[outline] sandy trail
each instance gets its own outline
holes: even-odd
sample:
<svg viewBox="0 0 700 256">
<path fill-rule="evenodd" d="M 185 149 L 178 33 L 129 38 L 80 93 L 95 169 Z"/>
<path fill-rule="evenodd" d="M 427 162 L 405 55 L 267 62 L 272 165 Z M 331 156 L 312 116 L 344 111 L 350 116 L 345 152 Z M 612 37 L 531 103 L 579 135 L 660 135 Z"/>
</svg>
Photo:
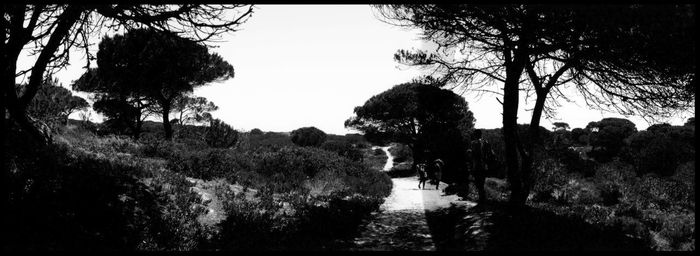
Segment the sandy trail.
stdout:
<svg viewBox="0 0 700 256">
<path fill-rule="evenodd" d="M 387 161 L 384 166 L 382 170 L 385 171 L 390 171 L 394 164 L 393 157 L 390 153 L 389 150 L 390 146 L 381 147 L 377 146 L 373 146 L 372 149 L 373 150 L 377 149 L 378 148 L 382 149 L 385 153 L 387 157 Z"/>
<path fill-rule="evenodd" d="M 424 191 L 418 188 L 417 177 L 393 178 L 393 186 L 391 194 L 380 207 L 380 211 L 376 213 L 368 224 L 361 229 L 361 235 L 354 239 L 355 250 L 399 250 L 422 251 L 430 251 L 437 250 L 426 219 L 426 211 L 432 211 L 449 207 L 452 203 L 465 204 L 472 203 L 463 201 L 457 202 L 458 195 L 443 196 L 442 190 L 448 185 L 442 182 L 438 191 L 434 186 L 427 184 Z"/>
</svg>

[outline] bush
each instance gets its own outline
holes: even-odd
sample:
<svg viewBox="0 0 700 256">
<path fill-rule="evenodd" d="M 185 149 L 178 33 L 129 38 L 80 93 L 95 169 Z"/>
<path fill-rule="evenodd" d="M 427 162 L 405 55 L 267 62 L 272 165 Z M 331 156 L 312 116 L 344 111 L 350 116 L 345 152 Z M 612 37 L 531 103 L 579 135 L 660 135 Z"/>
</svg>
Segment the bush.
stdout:
<svg viewBox="0 0 700 256">
<path fill-rule="evenodd" d="M 565 171 L 564 166 L 559 163 L 555 160 L 550 159 L 543 162 L 536 170 L 534 177 L 535 184 L 533 186 L 532 193 L 534 194 L 533 201 L 540 202 L 548 201 L 554 199 L 553 195 L 555 191 L 563 187 L 569 181 L 569 177 Z"/>
<path fill-rule="evenodd" d="M 409 161 L 413 161 L 413 155 L 411 150 L 407 145 L 398 143 L 393 143 L 388 149 L 389 153 L 394 157 L 394 162 L 396 163 L 400 163 Z"/>
<path fill-rule="evenodd" d="M 321 144 L 320 148 L 329 151 L 337 153 L 339 155 L 347 158 L 354 161 L 362 161 L 363 157 L 362 153 L 351 144 L 345 141 L 341 141 L 331 140 L 332 141 L 327 141 Z"/>
<path fill-rule="evenodd" d="M 321 145 L 325 141 L 327 136 L 325 132 L 315 127 L 302 127 L 291 132 L 291 141 L 295 144 L 301 146 L 310 146 L 317 147 Z"/>
<path fill-rule="evenodd" d="M 619 217 L 614 217 L 606 222 L 607 226 L 619 232 L 630 235 L 638 239 L 647 240 L 649 239 L 649 231 L 647 227 L 641 222 L 635 218 L 624 216 Z"/>
<path fill-rule="evenodd" d="M 199 213 L 189 207 L 194 198 L 184 183 L 184 178 L 162 170 L 158 164 L 132 157 L 119 156 L 112 153 L 115 148 L 128 147 L 110 137 L 106 141 L 86 136 L 86 141 L 99 142 L 92 148 L 80 148 L 81 144 L 72 143 L 73 138 L 60 136 L 56 143 L 47 147 L 31 146 L 31 151 L 22 150 L 27 144 L 11 143 L 13 151 L 6 156 L 14 163 L 7 167 L 14 169 L 9 178 L 9 199 L 6 210 L 8 215 L 5 230 L 10 233 L 5 248 L 12 250 L 84 250 L 195 250 L 203 233 L 197 223 L 196 217 Z M 150 176 L 148 185 L 140 181 Z M 23 136 L 10 136 L 10 138 L 23 138 Z"/>
<path fill-rule="evenodd" d="M 670 242 L 671 248 L 678 250 L 685 243 L 693 241 L 694 237 L 695 217 L 689 214 L 674 214 L 663 219 L 662 226 L 660 233 L 663 236 L 667 237 Z"/>
<path fill-rule="evenodd" d="M 218 119 L 213 119 L 215 120 L 210 121 L 210 126 L 206 130 L 205 136 L 205 140 L 208 145 L 212 147 L 219 148 L 227 148 L 231 147 L 237 143 L 238 137 L 238 132 L 229 125 Z"/>
<path fill-rule="evenodd" d="M 244 157 L 240 155 L 234 154 L 224 149 L 210 149 L 199 151 L 185 151 L 169 157 L 168 168 L 183 175 L 194 178 L 206 180 L 211 180 L 217 178 L 225 178 L 231 183 L 237 182 L 237 170 L 241 170 L 246 168 L 250 168 L 251 163 Z"/>
<path fill-rule="evenodd" d="M 686 126 L 654 125 L 643 131 L 639 132 L 629 137 L 629 146 L 625 151 L 624 157 L 626 161 L 632 163 L 639 174 L 652 173 L 656 173 L 665 176 L 672 176 L 679 165 L 688 161 L 694 160 L 695 152 L 695 148 L 693 144 L 694 138 L 694 128 Z"/>
<path fill-rule="evenodd" d="M 600 195 L 602 199 L 602 203 L 607 206 L 614 205 L 620 203 L 620 199 L 622 196 L 620 185 L 616 184 L 612 182 L 606 182 L 597 186 L 600 192 Z"/>
</svg>

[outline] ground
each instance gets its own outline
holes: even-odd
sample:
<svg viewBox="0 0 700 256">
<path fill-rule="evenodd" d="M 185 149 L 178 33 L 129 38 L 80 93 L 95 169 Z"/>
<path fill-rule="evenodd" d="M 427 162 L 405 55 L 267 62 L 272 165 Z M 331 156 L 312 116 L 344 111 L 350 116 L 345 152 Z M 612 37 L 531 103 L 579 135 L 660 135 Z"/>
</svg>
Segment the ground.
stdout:
<svg viewBox="0 0 700 256">
<path fill-rule="evenodd" d="M 433 185 L 428 185 L 423 189 L 419 189 L 417 177 L 392 178 L 393 186 L 391 194 L 377 212 L 373 213 L 372 217 L 361 227 L 359 236 L 352 241 L 353 245 L 349 250 L 396 250 L 419 251 L 432 251 L 442 246 L 434 241 L 443 240 L 434 238 L 435 228 L 430 226 L 428 217 L 436 212 L 458 205 L 465 207 L 474 206 L 474 202 L 459 201 L 456 195 L 443 195 L 442 191 L 448 184 L 442 183 L 437 191 Z"/>
</svg>

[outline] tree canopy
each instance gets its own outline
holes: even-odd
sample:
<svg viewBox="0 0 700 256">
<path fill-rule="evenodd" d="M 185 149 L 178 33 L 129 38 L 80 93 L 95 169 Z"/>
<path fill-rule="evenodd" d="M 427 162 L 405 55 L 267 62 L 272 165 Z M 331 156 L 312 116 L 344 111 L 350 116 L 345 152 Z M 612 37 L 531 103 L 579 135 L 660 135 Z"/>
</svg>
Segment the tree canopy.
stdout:
<svg viewBox="0 0 700 256">
<path fill-rule="evenodd" d="M 1 5 L 0 11 L 3 15 L 0 25 L 2 47 L 0 47 L 0 80 L 4 100 L 0 101 L 1 107 L 9 112 L 11 120 L 16 122 L 36 139 L 41 139 L 45 136 L 33 125 L 26 115 L 27 107 L 36 94 L 44 77 L 48 76 L 68 65 L 69 53 L 77 48 L 85 50 L 88 68 L 94 58 L 89 49 L 92 40 L 104 33 L 103 29 L 118 31 L 123 29 L 150 28 L 159 31 L 169 31 L 179 35 L 194 39 L 198 42 L 207 42 L 217 39 L 221 34 L 234 31 L 252 15 L 254 6 L 246 4 L 215 5 L 195 4 L 163 5 L 119 4 L 99 4 L 89 5 L 79 4 L 27 4 Z M 17 65 L 20 56 L 27 49 L 30 56 L 35 57 L 34 63 L 24 70 Z M 17 78 L 25 75 L 29 75 L 26 89 L 19 93 L 14 90 Z M 6 127 L 4 118 L 2 128 Z"/>
<path fill-rule="evenodd" d="M 172 129 L 169 117 L 176 99 L 181 98 L 187 93 L 192 92 L 194 88 L 213 81 L 223 80 L 234 77 L 233 67 L 217 54 L 210 54 L 205 46 L 189 39 L 180 37 L 172 33 L 158 31 L 150 29 L 131 30 L 127 34 L 110 37 L 105 37 L 99 45 L 97 56 L 98 67 L 95 71 L 90 70 L 86 73 L 93 76 L 89 79 L 76 82 L 78 89 L 102 92 L 108 94 L 112 93 L 127 94 L 142 98 L 155 105 L 161 114 L 166 139 L 172 139 Z"/>
<path fill-rule="evenodd" d="M 554 125 L 553 129 L 556 130 L 561 130 L 559 129 L 566 130 L 570 129 L 569 123 L 563 122 L 554 122 L 553 125 Z"/>
<path fill-rule="evenodd" d="M 596 160 L 603 161 L 608 161 L 613 157 L 618 155 L 625 144 L 624 140 L 637 132 L 635 124 L 627 119 L 619 118 L 605 118 L 597 122 L 590 122 L 586 127 L 586 129 L 592 132 L 589 135 L 591 140 L 591 144 L 594 148 L 592 155 Z"/>
<path fill-rule="evenodd" d="M 356 107 L 354 111 L 355 116 L 346 120 L 345 126 L 361 131 L 370 142 L 381 144 L 392 142 L 400 142 L 415 148 L 417 141 L 424 139 L 428 130 L 449 127 L 455 127 L 465 131 L 472 129 L 475 121 L 472 113 L 468 107 L 468 103 L 460 96 L 451 91 L 425 84 L 417 83 L 407 83 L 397 85 L 386 91 L 372 97 L 361 106 Z"/>
<path fill-rule="evenodd" d="M 432 85 L 416 82 L 397 85 L 388 90 L 370 98 L 361 106 L 354 108 L 355 115 L 345 121 L 345 126 L 361 131 L 367 140 L 373 143 L 380 144 L 395 142 L 406 144 L 413 151 L 414 163 L 436 157 L 442 158 L 449 167 L 458 166 L 466 161 L 465 154 L 469 140 L 468 136 L 474 126 L 475 119 L 464 98 L 449 90 L 441 89 Z"/>
<path fill-rule="evenodd" d="M 218 110 L 218 106 L 217 106 L 212 102 L 208 101 L 205 97 L 194 97 L 183 95 L 183 96 L 176 98 L 173 104 L 173 110 L 177 116 L 177 120 L 180 125 L 201 123 L 209 121 L 212 117 L 210 112 Z"/>
</svg>

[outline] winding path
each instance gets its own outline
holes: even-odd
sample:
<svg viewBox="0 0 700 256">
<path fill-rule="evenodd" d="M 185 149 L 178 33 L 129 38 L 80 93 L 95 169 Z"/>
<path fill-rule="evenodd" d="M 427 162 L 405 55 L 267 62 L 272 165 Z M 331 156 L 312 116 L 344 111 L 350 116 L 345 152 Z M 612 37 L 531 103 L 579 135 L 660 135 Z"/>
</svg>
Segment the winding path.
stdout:
<svg viewBox="0 0 700 256">
<path fill-rule="evenodd" d="M 387 157 L 387 161 L 384 166 L 382 170 L 385 171 L 390 171 L 394 164 L 393 157 L 390 153 L 388 149 L 391 147 L 389 146 L 381 147 L 377 146 L 373 146 L 372 149 L 373 150 L 377 149 L 378 148 L 382 149 L 385 153 Z"/>
</svg>

